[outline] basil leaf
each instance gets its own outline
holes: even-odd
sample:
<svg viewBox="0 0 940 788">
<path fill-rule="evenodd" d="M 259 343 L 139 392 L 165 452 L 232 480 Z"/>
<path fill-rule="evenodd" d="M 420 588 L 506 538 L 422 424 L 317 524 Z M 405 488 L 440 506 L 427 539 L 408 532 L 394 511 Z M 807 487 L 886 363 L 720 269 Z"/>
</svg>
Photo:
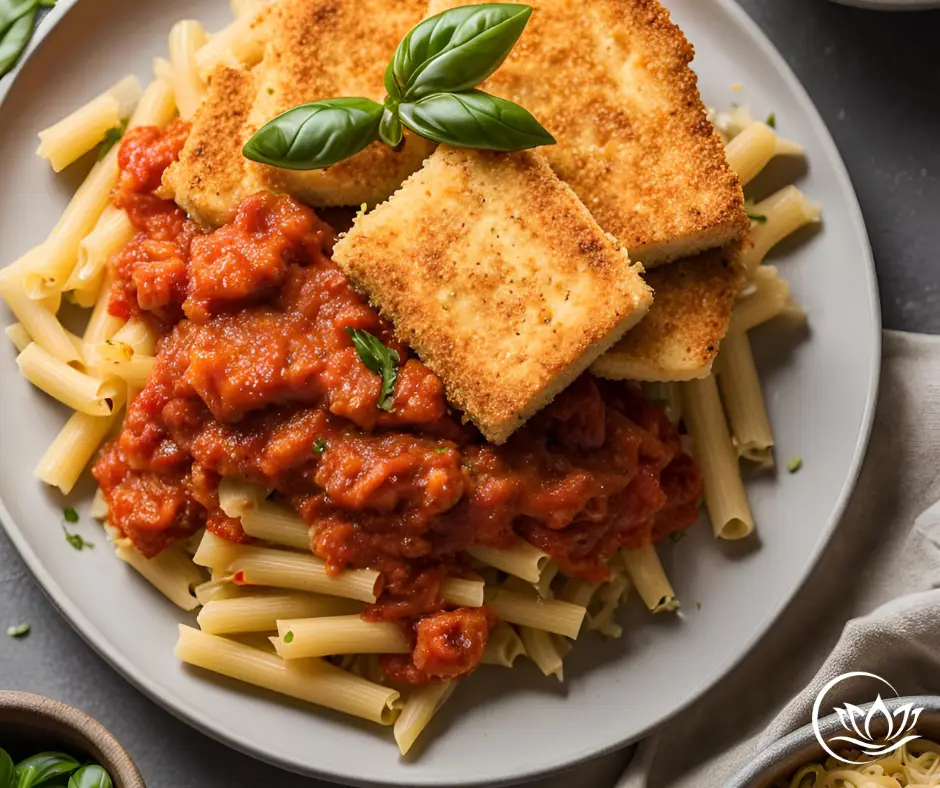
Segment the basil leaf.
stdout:
<svg viewBox="0 0 940 788">
<path fill-rule="evenodd" d="M 69 780 L 67 788 L 113 788 L 113 784 L 110 776 L 106 770 L 99 765 L 95 764 L 89 764 L 82 767 L 72 775 Z"/>
<path fill-rule="evenodd" d="M 22 761 L 15 766 L 16 788 L 32 788 L 58 776 L 70 774 L 80 767 L 79 762 L 67 754 L 52 751 L 37 754 Z"/>
<path fill-rule="evenodd" d="M 13 788 L 15 771 L 14 765 L 11 757 L 4 749 L 0 748 L 0 788 Z"/>
<path fill-rule="evenodd" d="M 394 387 L 397 377 L 397 366 L 400 362 L 400 355 L 393 349 L 388 348 L 373 334 L 361 329 L 346 327 L 347 334 L 351 337 L 353 345 L 360 359 L 369 370 L 381 376 L 382 380 L 382 385 L 377 408 L 393 413 Z"/>
<path fill-rule="evenodd" d="M 289 169 L 306 170 L 327 167 L 354 155 L 379 138 L 379 126 L 384 110 L 382 104 L 363 98 L 335 98 L 301 105 L 283 113 L 266 124 L 251 137 L 243 148 L 243 155 L 254 161 Z"/>
<path fill-rule="evenodd" d="M 0 29 L 0 77 L 11 71 L 17 60 L 25 49 L 31 37 L 37 13 L 37 8 L 35 0 L 30 0 L 24 11 L 21 7 L 21 3 L 15 6 L 8 25 L 5 30 Z M 0 19 L 0 26 L 4 23 Z"/>
<path fill-rule="evenodd" d="M 493 3 L 464 6 L 445 11 L 422 22 L 410 31 L 398 46 L 386 74 L 386 88 L 392 97 L 403 102 L 411 102 L 434 93 L 463 91 L 477 86 L 500 67 L 521 35 L 532 13 L 532 7 L 518 4 Z"/>
<path fill-rule="evenodd" d="M 393 148 L 397 147 L 401 143 L 403 136 L 403 130 L 397 109 L 392 109 L 386 108 L 383 114 L 379 130 L 380 137 L 383 142 Z"/>
<path fill-rule="evenodd" d="M 129 122 L 129 118 L 123 118 L 118 125 L 110 129 L 106 132 L 103 140 L 99 147 L 98 154 L 98 161 L 103 160 L 107 154 L 121 139 L 126 131 Z"/>
<path fill-rule="evenodd" d="M 504 151 L 520 150 L 555 143 L 554 139 L 527 110 L 512 102 L 477 90 L 460 93 L 442 93 L 429 96 L 414 103 L 400 104 L 399 109 L 402 122 L 409 129 L 430 140 L 455 146 Z"/>
</svg>

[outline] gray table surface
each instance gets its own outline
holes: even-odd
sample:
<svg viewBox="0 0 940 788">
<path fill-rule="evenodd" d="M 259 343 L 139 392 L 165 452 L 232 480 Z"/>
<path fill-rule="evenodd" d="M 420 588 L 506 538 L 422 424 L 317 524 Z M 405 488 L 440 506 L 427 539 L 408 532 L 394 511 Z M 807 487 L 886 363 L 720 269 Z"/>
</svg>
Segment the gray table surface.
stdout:
<svg viewBox="0 0 940 788">
<path fill-rule="evenodd" d="M 820 109 L 846 161 L 862 205 L 877 263 L 885 328 L 940 334 L 940 261 L 936 252 L 940 243 L 940 12 L 882 14 L 834 6 L 824 0 L 739 0 L 784 54 Z M 174 719 L 127 683 L 85 644 L 45 597 L 4 533 L 0 530 L 0 626 L 29 621 L 33 632 L 22 641 L 0 637 L 0 688 L 25 690 L 55 697 L 85 710 L 113 731 L 135 758 L 151 788 L 212 788 L 216 786 L 310 788 L 321 783 L 290 775 L 231 751 Z"/>
</svg>

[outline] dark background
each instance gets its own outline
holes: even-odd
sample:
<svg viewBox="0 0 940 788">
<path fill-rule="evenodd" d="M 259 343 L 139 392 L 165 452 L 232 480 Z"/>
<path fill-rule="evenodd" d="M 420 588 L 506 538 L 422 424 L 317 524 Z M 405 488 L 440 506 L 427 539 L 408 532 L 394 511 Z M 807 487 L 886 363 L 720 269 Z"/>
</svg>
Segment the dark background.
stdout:
<svg viewBox="0 0 940 788">
<path fill-rule="evenodd" d="M 940 334 L 940 258 L 940 47 L 940 12 L 889 14 L 845 8 L 823 0 L 740 0 L 741 4 L 773 40 L 815 101 L 844 157 L 860 199 L 877 263 L 885 328 Z M 311 788 L 318 783 L 289 775 L 235 753 L 176 721 L 118 676 L 78 637 L 47 601 L 5 535 L 0 530 L 0 628 L 25 621 L 33 625 L 29 637 L 15 641 L 0 634 L 0 686 L 53 696 L 83 709 L 111 729 L 137 760 L 151 788 L 181 788 L 248 787 Z"/>
</svg>

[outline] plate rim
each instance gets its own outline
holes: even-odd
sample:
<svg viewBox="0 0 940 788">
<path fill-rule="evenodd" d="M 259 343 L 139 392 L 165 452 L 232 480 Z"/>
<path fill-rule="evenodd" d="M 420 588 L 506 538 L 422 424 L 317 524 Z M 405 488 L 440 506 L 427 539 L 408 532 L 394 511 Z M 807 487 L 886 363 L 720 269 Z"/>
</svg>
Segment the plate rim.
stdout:
<svg viewBox="0 0 940 788">
<path fill-rule="evenodd" d="M 310 764 L 275 757 L 251 743 L 228 734 L 224 727 L 200 718 L 188 709 L 182 699 L 155 684 L 125 656 L 83 613 L 64 591 L 26 541 L 0 496 L 0 523 L 47 598 L 83 640 L 123 678 L 175 718 L 228 747 L 273 766 L 309 777 L 377 788 L 417 786 L 500 786 L 543 778 L 629 746 L 647 736 L 690 707 L 746 659 L 800 592 L 829 544 L 853 495 L 870 440 L 881 378 L 882 322 L 879 288 L 871 244 L 855 188 L 836 143 L 810 95 L 771 40 L 736 0 L 709 0 L 726 13 L 763 52 L 806 113 L 832 163 L 839 187 L 863 254 L 872 331 L 873 360 L 869 372 L 866 401 L 852 459 L 835 504 L 804 566 L 794 576 L 792 587 L 760 623 L 737 656 L 731 658 L 697 685 L 682 704 L 662 713 L 638 733 L 601 746 L 584 748 L 559 760 L 493 780 L 448 776 L 443 779 L 428 779 L 417 773 L 403 781 L 396 777 L 379 782 L 325 772 Z M 39 23 L 30 42 L 14 69 L 0 81 L 1 109 L 19 74 L 51 32 L 81 0 L 61 0 Z M 855 4 L 872 0 L 835 0 Z M 925 0 L 939 5 L 940 0 Z M 668 9 L 669 0 L 662 0 Z"/>
</svg>

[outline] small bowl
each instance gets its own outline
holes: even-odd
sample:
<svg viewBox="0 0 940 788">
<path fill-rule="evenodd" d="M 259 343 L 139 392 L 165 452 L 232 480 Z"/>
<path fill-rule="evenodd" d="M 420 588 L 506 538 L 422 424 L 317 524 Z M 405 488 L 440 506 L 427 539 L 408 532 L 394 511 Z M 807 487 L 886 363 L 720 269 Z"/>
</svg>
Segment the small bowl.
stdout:
<svg viewBox="0 0 940 788">
<path fill-rule="evenodd" d="M 816 738 L 812 725 L 808 725 L 782 738 L 755 758 L 726 784 L 724 788 L 770 788 L 776 780 L 787 779 L 803 766 L 815 762 L 824 762 L 827 756 Z M 910 703 L 916 708 L 924 708 L 916 724 L 916 732 L 922 737 L 940 742 L 940 696 L 911 696 L 884 701 L 885 706 L 892 715 L 900 706 Z M 839 718 L 835 713 L 819 720 L 820 731 L 824 740 L 844 729 Z M 886 735 L 888 721 L 880 715 L 873 718 L 873 736 L 877 738 Z M 866 714 L 873 704 L 869 703 L 861 707 Z"/>
<path fill-rule="evenodd" d="M 129 755 L 109 731 L 81 711 L 58 701 L 41 696 L 22 692 L 0 691 L 0 747 L 8 751 L 15 762 L 36 753 L 48 750 L 63 751 L 79 759 L 97 762 L 108 771 L 116 788 L 146 788 L 143 778 Z"/>
</svg>

